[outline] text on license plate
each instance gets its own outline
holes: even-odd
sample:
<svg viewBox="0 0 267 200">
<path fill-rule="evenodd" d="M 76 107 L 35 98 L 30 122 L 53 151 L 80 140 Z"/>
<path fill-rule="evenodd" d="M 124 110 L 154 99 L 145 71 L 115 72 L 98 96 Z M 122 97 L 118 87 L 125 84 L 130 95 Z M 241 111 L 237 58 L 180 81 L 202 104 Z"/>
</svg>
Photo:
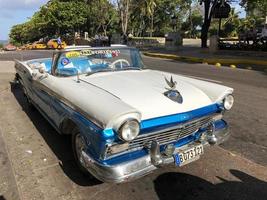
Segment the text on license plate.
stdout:
<svg viewBox="0 0 267 200">
<path fill-rule="evenodd" d="M 203 145 L 199 145 L 185 150 L 182 152 L 178 153 L 174 155 L 175 160 L 175 164 L 178 166 L 182 166 L 183 165 L 191 162 L 199 158 L 200 155 L 204 153 Z"/>
</svg>

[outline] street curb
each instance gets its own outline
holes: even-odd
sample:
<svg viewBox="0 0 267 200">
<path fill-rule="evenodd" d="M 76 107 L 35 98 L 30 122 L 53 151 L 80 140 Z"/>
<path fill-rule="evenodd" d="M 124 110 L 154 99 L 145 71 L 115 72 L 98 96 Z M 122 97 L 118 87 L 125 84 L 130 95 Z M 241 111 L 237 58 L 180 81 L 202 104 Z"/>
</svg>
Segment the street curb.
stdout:
<svg viewBox="0 0 267 200">
<path fill-rule="evenodd" d="M 250 68 L 257 70 L 263 71 L 267 70 L 267 61 L 258 60 L 240 59 L 231 59 L 211 58 L 201 58 L 186 56 L 180 56 L 172 54 L 153 53 L 149 52 L 143 52 L 143 53 L 145 56 L 161 58 L 166 59 L 170 59 L 174 60 L 187 62 L 204 63 L 216 65 L 218 63 L 222 65 L 231 67 L 232 69 L 239 68 L 243 68 L 238 66 L 238 65 L 243 64 L 248 65 L 252 65 Z M 253 66 L 253 65 L 257 65 L 258 66 Z"/>
</svg>

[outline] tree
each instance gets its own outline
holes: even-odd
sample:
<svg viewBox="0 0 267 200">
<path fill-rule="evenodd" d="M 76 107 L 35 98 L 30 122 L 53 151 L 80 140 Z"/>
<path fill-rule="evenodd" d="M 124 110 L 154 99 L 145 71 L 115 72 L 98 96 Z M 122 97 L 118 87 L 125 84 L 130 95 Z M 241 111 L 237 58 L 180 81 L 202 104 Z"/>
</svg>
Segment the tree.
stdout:
<svg viewBox="0 0 267 200">
<path fill-rule="evenodd" d="M 150 22 L 150 37 L 154 36 L 153 35 L 154 29 L 154 17 L 155 9 L 157 5 L 155 0 L 145 0 L 146 4 L 146 11 L 148 18 L 149 16 Z"/>
<path fill-rule="evenodd" d="M 23 30 L 24 24 L 20 24 L 13 26 L 11 29 L 9 36 L 11 39 L 11 43 L 16 44 L 22 44 L 23 42 Z"/>
<path fill-rule="evenodd" d="M 223 20 L 222 22 L 223 32 L 223 36 L 228 37 L 228 36 L 235 37 L 233 36 L 238 36 L 238 33 L 241 26 L 241 20 L 239 18 L 239 12 L 235 12 L 235 10 L 236 9 L 232 8 L 229 14 L 229 16 L 228 18 Z"/>
<path fill-rule="evenodd" d="M 156 4 L 148 3 L 147 0 L 131 0 L 131 11 L 129 23 L 129 30 L 137 36 L 151 36 L 152 31 L 154 36 L 163 36 L 167 33 L 173 31 L 172 18 L 175 17 L 176 21 L 176 27 L 179 28 L 186 17 L 186 15 L 190 6 L 187 0 L 156 0 L 152 1 Z M 152 11 L 150 6 L 148 5 L 153 5 Z"/>
<path fill-rule="evenodd" d="M 189 9 L 189 13 L 187 18 L 185 22 L 182 23 L 182 25 L 181 30 L 184 31 L 185 35 L 185 36 L 190 37 L 196 37 L 198 36 L 198 32 L 199 26 L 200 28 L 203 23 L 203 17 L 200 9 L 198 9 L 200 8 L 196 6 L 194 7 Z"/>
<path fill-rule="evenodd" d="M 105 36 L 106 35 L 110 32 L 114 32 L 114 29 L 117 29 L 118 23 L 118 14 L 116 10 L 114 5 L 107 0 L 91 0 L 87 2 L 86 2 L 88 6 L 87 19 L 86 23 L 84 27 L 89 33 L 89 35 L 94 35 L 100 32 L 103 32 Z"/>
<path fill-rule="evenodd" d="M 202 48 L 206 48 L 207 47 L 208 33 L 211 22 L 212 16 L 213 18 L 214 10 L 215 6 L 220 3 L 235 1 L 236 0 L 198 0 L 200 1 L 200 5 L 204 4 L 204 20 L 201 31 L 201 41 L 202 39 L 201 46 Z"/>
<path fill-rule="evenodd" d="M 240 5 L 244 7 L 246 11 L 248 16 L 255 16 L 260 17 L 264 19 L 267 17 L 267 1 L 265 0 L 241 0 Z"/>
<path fill-rule="evenodd" d="M 212 17 L 213 13 L 213 10 L 218 1 L 219 0 L 201 0 L 200 2 L 201 6 L 204 2 L 204 22 L 202 26 L 201 33 L 201 46 L 202 48 L 206 48 L 207 47 L 208 33 Z"/>
<path fill-rule="evenodd" d="M 88 5 L 83 1 L 70 1 L 50 0 L 47 4 L 43 5 L 40 10 L 35 13 L 30 20 L 22 24 L 14 26 L 11 30 L 10 35 L 10 39 L 16 42 L 23 43 L 27 42 L 31 42 L 41 39 L 39 38 L 52 37 L 55 35 L 63 35 L 69 33 L 74 34 L 75 31 L 84 31 L 85 26 L 84 26 L 87 20 L 88 12 Z"/>
<path fill-rule="evenodd" d="M 127 37 L 128 23 L 130 12 L 129 13 L 130 3 L 131 3 L 130 0 L 116 0 L 117 4 L 117 6 L 120 18 L 120 21 L 122 33 L 125 36 L 123 37 Z"/>
</svg>

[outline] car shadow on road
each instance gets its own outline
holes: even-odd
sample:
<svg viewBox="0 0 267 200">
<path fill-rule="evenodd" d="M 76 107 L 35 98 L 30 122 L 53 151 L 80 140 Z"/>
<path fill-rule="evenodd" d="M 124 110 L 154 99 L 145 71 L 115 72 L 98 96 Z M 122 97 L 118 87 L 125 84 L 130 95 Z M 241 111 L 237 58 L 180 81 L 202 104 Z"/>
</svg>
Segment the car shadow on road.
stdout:
<svg viewBox="0 0 267 200">
<path fill-rule="evenodd" d="M 230 170 L 230 173 L 234 176 L 240 180 L 233 181 L 229 181 L 222 178 L 218 176 L 217 178 L 222 182 L 214 184 L 196 176 L 191 175 L 183 173 L 178 173 L 172 172 L 163 174 L 159 176 L 154 180 L 154 184 L 155 190 L 160 200 L 221 200 L 267 200 L 267 182 L 265 182 L 247 174 L 238 170 Z"/>
<path fill-rule="evenodd" d="M 61 135 L 57 133 L 57 132 L 41 114 L 38 110 L 34 108 L 29 106 L 26 99 L 23 94 L 22 90 L 19 85 L 10 82 L 11 86 L 11 91 L 19 104 L 32 122 L 40 134 L 53 152 L 59 160 L 59 165 L 67 176 L 75 183 L 81 186 L 91 186 L 101 184 L 101 182 L 95 179 L 91 180 L 85 175 L 81 172 L 75 162 L 72 151 L 71 143 L 71 139 L 70 135 Z"/>
</svg>

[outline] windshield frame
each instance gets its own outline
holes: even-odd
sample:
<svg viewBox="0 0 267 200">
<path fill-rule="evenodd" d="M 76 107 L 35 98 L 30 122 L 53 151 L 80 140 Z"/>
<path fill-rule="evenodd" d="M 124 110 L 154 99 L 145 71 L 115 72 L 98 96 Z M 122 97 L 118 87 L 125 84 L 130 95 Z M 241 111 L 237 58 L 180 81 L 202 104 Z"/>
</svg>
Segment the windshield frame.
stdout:
<svg viewBox="0 0 267 200">
<path fill-rule="evenodd" d="M 51 73 L 53 76 L 60 77 L 72 77 L 76 75 L 65 76 L 61 76 L 56 73 L 57 71 L 58 65 L 60 61 L 61 56 L 66 53 L 69 52 L 75 51 L 90 50 L 96 51 L 99 50 L 132 50 L 137 51 L 139 59 L 140 65 L 140 67 L 135 67 L 129 66 L 129 69 L 126 67 L 124 70 L 122 69 L 105 70 L 106 73 L 107 72 L 126 71 L 132 69 L 133 70 L 140 70 L 145 69 L 145 65 L 144 65 L 142 57 L 140 52 L 139 49 L 138 49 L 134 47 L 127 47 L 129 46 L 121 47 L 122 46 L 118 47 L 92 47 L 84 46 L 86 47 L 81 47 L 75 48 L 75 47 L 62 50 L 58 51 L 53 54 L 52 62 Z M 89 75 L 97 73 L 104 72 L 104 71 L 100 70 L 99 72 L 85 73 L 78 74 L 81 75 Z"/>
</svg>

